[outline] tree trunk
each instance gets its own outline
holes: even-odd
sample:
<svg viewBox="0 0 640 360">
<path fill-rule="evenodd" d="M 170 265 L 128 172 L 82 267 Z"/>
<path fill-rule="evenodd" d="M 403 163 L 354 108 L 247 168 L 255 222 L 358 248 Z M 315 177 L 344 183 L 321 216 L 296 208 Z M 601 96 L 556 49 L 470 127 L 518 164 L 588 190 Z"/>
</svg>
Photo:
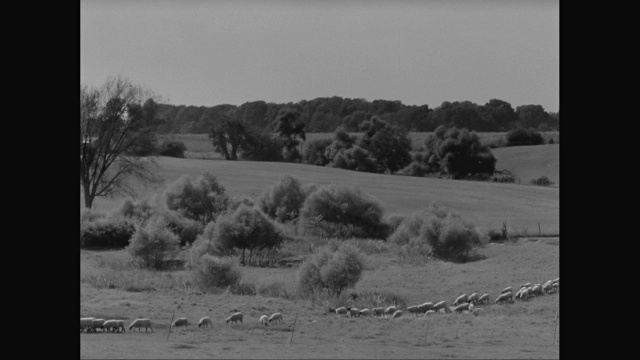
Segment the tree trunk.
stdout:
<svg viewBox="0 0 640 360">
<path fill-rule="evenodd" d="M 249 265 L 252 265 L 252 258 L 253 248 L 250 249 L 249 261 Z"/>
<path fill-rule="evenodd" d="M 90 193 L 90 184 L 88 183 L 83 183 L 83 190 L 84 196 L 85 208 L 90 210 L 91 209 L 94 198 Z"/>
<path fill-rule="evenodd" d="M 241 249 L 243 250 L 242 253 L 242 266 L 245 266 L 245 248 Z"/>
</svg>

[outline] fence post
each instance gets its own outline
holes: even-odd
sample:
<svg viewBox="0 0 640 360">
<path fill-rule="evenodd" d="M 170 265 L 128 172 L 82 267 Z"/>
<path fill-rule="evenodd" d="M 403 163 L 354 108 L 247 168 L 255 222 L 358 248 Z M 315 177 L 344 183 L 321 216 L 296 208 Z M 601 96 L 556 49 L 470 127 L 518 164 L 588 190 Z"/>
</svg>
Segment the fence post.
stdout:
<svg viewBox="0 0 640 360">
<path fill-rule="evenodd" d="M 171 325 L 173 322 L 173 318 L 174 320 L 175 313 L 177 309 L 175 309 L 173 314 L 169 325 L 170 325 L 169 328 L 166 341 L 168 341 L 170 333 L 171 333 Z"/>
<path fill-rule="evenodd" d="M 539 231 L 539 236 L 542 236 L 541 233 L 540 223 L 538 223 Z"/>
<path fill-rule="evenodd" d="M 290 346 L 291 346 L 294 333 L 295 329 L 295 327 L 297 320 L 297 315 L 298 315 L 296 312 L 296 316 L 295 318 L 293 327 L 292 332 L 291 338 L 290 341 Z"/>
<path fill-rule="evenodd" d="M 429 327 L 430 323 L 431 316 L 429 316 L 428 321 L 428 323 L 426 331 L 424 344 L 426 345 L 428 334 Z"/>
</svg>

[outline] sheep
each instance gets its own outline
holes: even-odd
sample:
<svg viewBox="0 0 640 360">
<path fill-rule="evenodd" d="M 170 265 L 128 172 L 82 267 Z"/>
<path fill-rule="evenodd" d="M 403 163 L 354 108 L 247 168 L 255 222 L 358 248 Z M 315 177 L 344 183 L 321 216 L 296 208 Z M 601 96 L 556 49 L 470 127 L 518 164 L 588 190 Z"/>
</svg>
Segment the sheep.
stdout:
<svg viewBox="0 0 640 360">
<path fill-rule="evenodd" d="M 544 294 L 542 290 L 542 286 L 539 284 L 535 284 L 531 290 L 530 290 L 532 294 L 537 295 L 542 295 Z"/>
<path fill-rule="evenodd" d="M 104 330 L 104 329 L 103 325 L 105 321 L 104 319 L 94 319 L 93 322 L 92 328 L 94 332 L 95 332 L 97 328 L 100 328 L 103 332 Z"/>
<path fill-rule="evenodd" d="M 508 288 L 503 289 L 501 293 L 503 294 L 508 292 L 512 292 L 512 288 L 510 287 L 506 287 Z"/>
<path fill-rule="evenodd" d="M 479 297 L 477 304 L 478 303 L 488 303 L 489 301 L 489 294 L 486 293 Z"/>
<path fill-rule="evenodd" d="M 172 328 L 181 326 L 185 326 L 184 327 L 186 330 L 189 323 L 189 322 L 187 318 L 178 318 L 180 319 L 176 319 L 171 326 Z"/>
<path fill-rule="evenodd" d="M 476 303 L 478 300 L 478 294 L 476 293 L 472 293 L 474 294 L 469 295 L 468 300 L 469 303 Z"/>
<path fill-rule="evenodd" d="M 429 310 L 427 311 L 426 311 L 424 315 L 425 317 L 429 315 L 434 314 L 437 312 L 433 310 Z"/>
<path fill-rule="evenodd" d="M 198 325 L 199 329 L 201 327 L 212 327 L 212 323 L 210 317 L 204 317 L 200 319 Z"/>
<path fill-rule="evenodd" d="M 80 321 L 80 329 L 86 331 L 86 332 L 90 331 L 93 327 L 93 320 L 96 319 L 92 317 L 88 317 L 86 318 L 81 318 Z"/>
<path fill-rule="evenodd" d="M 349 313 L 351 317 L 356 317 L 360 315 L 359 312 L 361 311 L 357 308 L 352 308 L 348 307 L 347 310 Z"/>
<path fill-rule="evenodd" d="M 451 311 L 447 304 L 446 305 L 446 301 L 442 301 L 437 303 L 433 306 L 433 311 L 434 309 L 437 313 L 439 310 L 444 308 L 445 313 L 451 313 Z"/>
<path fill-rule="evenodd" d="M 103 323 L 103 328 L 108 331 L 115 331 L 118 327 L 118 325 L 117 320 L 108 320 Z"/>
<path fill-rule="evenodd" d="M 263 315 L 260 317 L 260 321 L 263 325 L 264 324 L 265 327 L 268 326 L 268 319 L 267 315 Z"/>
<path fill-rule="evenodd" d="M 396 306 L 389 306 L 385 311 L 385 316 L 392 315 L 398 310 Z"/>
<path fill-rule="evenodd" d="M 369 309 L 362 309 L 364 310 L 360 310 L 359 315 L 360 316 L 364 316 L 366 317 L 371 316 L 371 310 Z"/>
<path fill-rule="evenodd" d="M 459 305 L 459 304 L 468 302 L 468 296 L 466 294 L 462 294 L 457 298 L 456 299 L 453 303 L 453 305 Z"/>
<path fill-rule="evenodd" d="M 117 329 L 119 333 L 121 331 L 126 333 L 125 328 L 124 320 L 117 320 Z"/>
<path fill-rule="evenodd" d="M 526 284 L 521 285 L 521 288 L 531 287 L 531 283 L 529 281 L 528 283 L 524 283 Z"/>
<path fill-rule="evenodd" d="M 282 314 L 278 312 L 279 313 L 275 313 L 272 315 L 271 316 L 268 321 L 270 323 L 274 322 L 274 323 L 278 322 L 279 323 L 283 322 L 283 318 Z"/>
<path fill-rule="evenodd" d="M 475 315 L 475 307 L 473 303 L 470 303 L 468 310 L 471 313 Z"/>
<path fill-rule="evenodd" d="M 542 287 L 542 291 L 548 294 L 549 293 L 553 292 L 554 290 L 553 286 L 551 282 L 546 282 Z"/>
<path fill-rule="evenodd" d="M 403 313 L 402 310 L 398 310 L 393 313 L 392 318 L 396 318 L 402 316 Z"/>
<path fill-rule="evenodd" d="M 150 328 L 152 332 L 154 332 L 151 326 L 151 323 L 149 319 L 145 318 L 140 318 L 135 320 L 130 324 L 128 328 L 131 332 L 132 328 L 138 328 L 140 333 L 140 328 L 145 327 L 145 333 L 147 332 L 147 328 Z"/>
<path fill-rule="evenodd" d="M 552 284 L 559 283 L 559 277 L 555 279 L 551 282 L 554 283 Z"/>
<path fill-rule="evenodd" d="M 495 303 L 500 303 L 504 301 L 514 302 L 513 301 L 513 297 L 511 292 L 507 292 L 509 293 L 505 293 L 501 294 L 497 299 L 496 297 Z"/>
<path fill-rule="evenodd" d="M 335 310 L 336 314 L 341 315 L 339 316 L 346 315 L 348 311 L 346 307 L 341 307 L 336 309 Z"/>
<path fill-rule="evenodd" d="M 228 324 L 230 322 L 237 324 L 238 320 L 241 324 L 243 319 L 243 314 L 240 312 L 236 312 L 226 319 L 226 324 Z"/>
<path fill-rule="evenodd" d="M 384 310 L 386 310 L 382 307 L 377 307 L 379 308 L 374 308 L 372 309 L 373 313 L 373 316 L 383 316 L 384 314 Z"/>
<path fill-rule="evenodd" d="M 433 306 L 434 306 L 432 302 L 427 302 L 420 305 L 419 306 L 421 312 L 424 313 L 425 313 L 433 308 Z"/>
<path fill-rule="evenodd" d="M 470 303 L 466 302 L 467 303 L 463 303 L 451 309 L 455 312 L 458 313 L 460 313 L 465 310 L 469 310 Z"/>
<path fill-rule="evenodd" d="M 407 307 L 407 312 L 410 314 L 415 316 L 416 314 L 421 313 L 420 307 L 416 305 L 417 306 L 413 306 Z"/>
</svg>

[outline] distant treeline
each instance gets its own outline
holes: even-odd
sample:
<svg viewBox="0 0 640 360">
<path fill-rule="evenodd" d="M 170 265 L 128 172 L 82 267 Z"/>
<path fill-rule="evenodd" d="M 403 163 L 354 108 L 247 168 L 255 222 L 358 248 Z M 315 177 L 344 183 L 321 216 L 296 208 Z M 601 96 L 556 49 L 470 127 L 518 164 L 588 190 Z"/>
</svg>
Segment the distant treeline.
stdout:
<svg viewBox="0 0 640 360">
<path fill-rule="evenodd" d="M 159 123 L 157 130 L 159 134 L 180 133 L 202 134 L 210 132 L 212 126 L 224 119 L 237 119 L 250 126 L 265 131 L 273 131 L 275 120 L 281 110 L 288 108 L 296 110 L 299 114 L 298 121 L 304 123 L 306 132 L 333 132 L 341 125 L 347 132 L 358 132 L 360 124 L 376 115 L 390 124 L 411 132 L 432 132 L 439 126 L 463 128 L 480 132 L 502 132 L 517 128 L 532 128 L 541 131 L 559 131 L 559 113 L 548 112 L 540 105 L 523 105 L 513 108 L 508 102 L 496 99 L 492 99 L 484 105 L 479 105 L 469 101 L 453 102 L 444 101 L 440 106 L 432 109 L 427 105 L 404 105 L 400 101 L 352 99 L 335 96 L 328 98 L 319 98 L 284 104 L 268 103 L 261 101 L 247 102 L 239 106 L 226 104 L 209 107 L 162 104 L 158 104 L 156 116 Z"/>
</svg>

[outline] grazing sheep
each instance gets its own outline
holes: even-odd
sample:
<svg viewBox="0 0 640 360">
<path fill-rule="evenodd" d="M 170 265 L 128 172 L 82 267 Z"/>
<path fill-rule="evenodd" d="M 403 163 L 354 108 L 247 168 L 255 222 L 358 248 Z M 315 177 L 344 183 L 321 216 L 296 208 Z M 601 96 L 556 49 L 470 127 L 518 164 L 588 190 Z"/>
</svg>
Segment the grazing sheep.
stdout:
<svg viewBox="0 0 640 360">
<path fill-rule="evenodd" d="M 468 300 L 469 303 L 476 303 L 478 300 L 478 294 L 476 293 L 472 293 L 474 294 L 469 295 Z"/>
<path fill-rule="evenodd" d="M 470 305 L 468 309 L 470 313 L 475 314 L 475 307 L 473 303 L 470 303 Z"/>
<path fill-rule="evenodd" d="M 510 287 L 506 287 L 508 288 L 503 289 L 501 293 L 503 294 L 508 292 L 512 292 L 512 288 Z"/>
<path fill-rule="evenodd" d="M 260 317 L 260 321 L 263 325 L 264 323 L 264 326 L 268 326 L 268 319 L 267 315 L 263 315 Z"/>
<path fill-rule="evenodd" d="M 364 310 L 360 310 L 359 315 L 360 316 L 364 316 L 366 317 L 371 316 L 371 310 L 369 309 L 362 309 Z"/>
<path fill-rule="evenodd" d="M 468 303 L 463 303 L 451 309 L 455 312 L 458 313 L 460 313 L 465 310 L 469 311 L 469 306 L 473 304 Z"/>
<path fill-rule="evenodd" d="M 85 331 L 87 332 L 91 330 L 93 326 L 93 320 L 96 319 L 92 317 L 88 317 L 86 318 L 81 318 L 80 321 L 80 329 Z"/>
<path fill-rule="evenodd" d="M 233 314 L 228 318 L 226 320 L 226 324 L 228 324 L 230 322 L 237 324 L 238 320 L 241 324 L 243 320 L 243 315 L 241 312 L 237 312 Z"/>
<path fill-rule="evenodd" d="M 445 313 L 451 313 L 451 311 L 447 304 L 446 305 L 446 301 L 442 301 L 437 303 L 433 306 L 433 310 L 437 312 L 441 309 L 445 309 Z"/>
<path fill-rule="evenodd" d="M 117 330 L 118 326 L 117 320 L 108 320 L 103 323 L 103 327 L 105 330 L 110 332 L 113 331 Z"/>
<path fill-rule="evenodd" d="M 427 302 L 420 305 L 419 306 L 421 312 L 424 313 L 425 313 L 433 308 L 434 304 L 431 302 Z"/>
<path fill-rule="evenodd" d="M 336 314 L 341 315 L 339 316 L 346 315 L 348 311 L 346 307 L 340 307 L 335 310 Z"/>
<path fill-rule="evenodd" d="M 407 307 L 407 312 L 412 315 L 416 316 L 417 314 L 421 313 L 420 307 L 416 305 L 417 306 L 413 306 Z"/>
<path fill-rule="evenodd" d="M 402 316 L 403 313 L 402 310 L 398 310 L 393 313 L 392 318 L 396 318 Z"/>
<path fill-rule="evenodd" d="M 373 316 L 383 316 L 384 314 L 384 310 L 386 310 L 382 307 L 377 307 L 379 308 L 373 308 Z"/>
<path fill-rule="evenodd" d="M 212 323 L 210 317 L 204 317 L 202 318 L 201 318 L 198 324 L 198 327 L 212 327 Z"/>
<path fill-rule="evenodd" d="M 479 297 L 478 302 L 479 303 L 488 303 L 490 299 L 489 298 L 489 294 L 486 293 Z"/>
<path fill-rule="evenodd" d="M 542 291 L 547 294 L 553 292 L 554 289 L 552 283 L 548 282 L 542 286 Z"/>
<path fill-rule="evenodd" d="M 268 322 L 271 323 L 273 322 L 274 323 L 278 322 L 279 323 L 283 322 L 283 318 L 282 314 L 278 312 L 279 313 L 275 313 L 269 318 Z"/>
<path fill-rule="evenodd" d="M 392 315 L 398 310 L 396 306 L 389 306 L 385 311 L 385 316 L 389 316 Z"/>
<path fill-rule="evenodd" d="M 117 320 L 117 329 L 119 333 L 121 331 L 126 333 L 125 328 L 124 320 Z"/>
<path fill-rule="evenodd" d="M 144 327 L 145 329 L 145 333 L 147 332 L 147 328 L 150 328 L 153 333 L 155 331 L 152 329 L 150 320 L 146 318 L 141 318 L 134 320 L 128 327 L 130 331 L 134 328 L 138 328 L 140 333 L 140 328 Z"/>
<path fill-rule="evenodd" d="M 186 330 L 189 323 L 187 318 L 178 318 L 180 319 L 176 319 L 171 326 L 172 328 L 181 326 L 185 326 L 184 327 Z"/>
<path fill-rule="evenodd" d="M 352 308 L 348 307 L 347 309 L 351 317 L 356 317 L 360 315 L 359 312 L 361 311 L 357 308 Z"/>
<path fill-rule="evenodd" d="M 466 294 L 462 294 L 454 301 L 453 305 L 457 305 L 468 302 L 468 296 Z"/>
<path fill-rule="evenodd" d="M 559 283 L 559 277 L 555 279 L 551 282 L 554 283 L 552 284 Z"/>
<path fill-rule="evenodd" d="M 429 315 L 434 314 L 437 312 L 433 310 L 429 310 L 427 311 L 426 311 L 424 315 L 425 317 Z"/>
<path fill-rule="evenodd" d="M 542 286 L 538 284 L 537 284 L 533 286 L 533 288 L 529 291 L 534 295 L 542 295 L 544 294 L 542 290 Z"/>
<path fill-rule="evenodd" d="M 507 292 L 509 293 L 505 293 L 501 294 L 497 299 L 496 297 L 495 303 L 500 303 L 504 301 L 514 302 L 513 301 L 513 297 L 511 292 Z"/>
<path fill-rule="evenodd" d="M 524 284 L 520 287 L 523 288 L 531 287 L 531 283 L 529 282 Z"/>
<path fill-rule="evenodd" d="M 95 332 L 97 328 L 100 328 L 103 332 L 104 330 L 104 329 L 103 325 L 105 321 L 104 319 L 94 319 L 93 322 L 92 328 L 94 332 Z"/>
<path fill-rule="evenodd" d="M 552 286 L 555 291 L 559 291 L 559 282 L 555 282 L 557 283 L 553 283 Z"/>
</svg>

